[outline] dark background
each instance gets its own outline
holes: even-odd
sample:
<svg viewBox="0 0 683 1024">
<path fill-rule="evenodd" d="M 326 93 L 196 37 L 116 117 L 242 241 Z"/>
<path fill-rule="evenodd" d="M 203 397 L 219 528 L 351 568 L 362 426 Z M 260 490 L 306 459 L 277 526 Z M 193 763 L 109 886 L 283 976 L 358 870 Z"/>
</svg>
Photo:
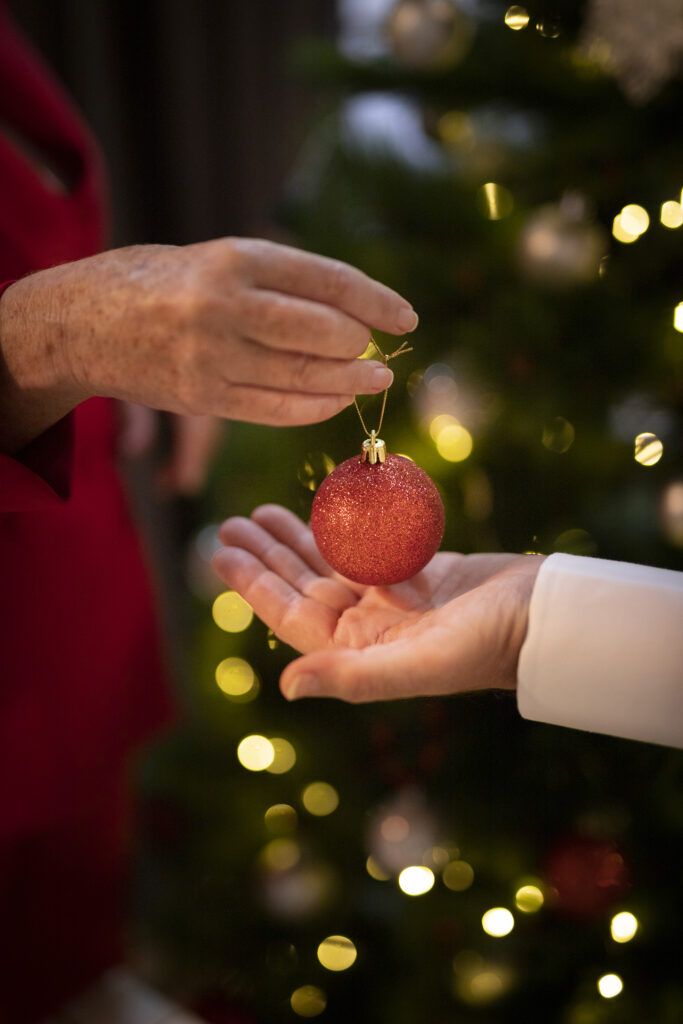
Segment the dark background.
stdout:
<svg viewBox="0 0 683 1024">
<path fill-rule="evenodd" d="M 235 2 L 225 0 L 22 0 L 11 4 L 12 12 L 66 85 L 104 149 L 111 178 L 113 205 L 113 245 L 147 242 L 184 244 L 231 233 L 258 233 L 264 229 L 314 106 L 313 91 L 286 73 L 292 44 L 305 35 L 333 32 L 333 0 L 297 0 L 296 4 L 262 0 Z"/>
</svg>

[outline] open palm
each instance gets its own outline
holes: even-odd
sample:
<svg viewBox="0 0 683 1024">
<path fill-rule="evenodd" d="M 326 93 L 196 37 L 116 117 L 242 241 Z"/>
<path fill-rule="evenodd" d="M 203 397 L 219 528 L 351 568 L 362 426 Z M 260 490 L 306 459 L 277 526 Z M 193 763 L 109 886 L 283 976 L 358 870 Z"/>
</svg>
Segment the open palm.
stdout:
<svg viewBox="0 0 683 1024">
<path fill-rule="evenodd" d="M 334 572 L 321 557 L 309 528 L 291 512 L 275 504 L 257 507 L 250 518 L 231 518 L 219 530 L 224 547 L 214 556 L 214 567 L 221 578 L 242 595 L 280 639 L 305 655 L 286 668 L 281 683 L 286 697 L 333 696 L 354 702 L 514 686 L 518 654 L 525 634 L 528 602 L 541 558 L 503 554 L 464 555 L 440 552 L 414 579 L 387 587 L 370 587 L 353 583 Z"/>
</svg>

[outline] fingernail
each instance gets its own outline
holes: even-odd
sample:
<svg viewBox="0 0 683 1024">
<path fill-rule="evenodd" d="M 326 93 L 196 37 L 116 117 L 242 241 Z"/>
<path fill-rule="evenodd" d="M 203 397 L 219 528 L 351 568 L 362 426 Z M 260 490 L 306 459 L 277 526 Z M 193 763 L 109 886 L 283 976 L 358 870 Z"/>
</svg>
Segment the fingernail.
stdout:
<svg viewBox="0 0 683 1024">
<path fill-rule="evenodd" d="M 382 390 L 388 388 L 393 381 L 394 377 L 393 372 L 387 367 L 377 364 L 372 371 L 370 378 L 371 387 L 375 390 Z"/>
<path fill-rule="evenodd" d="M 412 332 L 417 326 L 419 319 L 414 310 L 410 307 L 403 307 L 399 312 L 396 323 L 399 330 L 403 332 Z"/>
<path fill-rule="evenodd" d="M 287 700 L 292 701 L 302 697 L 306 697 L 315 696 L 317 692 L 317 678 L 313 675 L 309 673 L 300 675 L 294 677 L 287 688 L 285 695 Z"/>
</svg>

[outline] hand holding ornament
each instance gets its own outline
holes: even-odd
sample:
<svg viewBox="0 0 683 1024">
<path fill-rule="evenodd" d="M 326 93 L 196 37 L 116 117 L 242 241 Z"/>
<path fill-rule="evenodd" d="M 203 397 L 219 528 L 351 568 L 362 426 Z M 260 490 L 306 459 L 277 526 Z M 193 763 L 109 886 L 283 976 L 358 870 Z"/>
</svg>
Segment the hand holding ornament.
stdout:
<svg viewBox="0 0 683 1024">
<path fill-rule="evenodd" d="M 415 328 L 418 319 L 408 302 L 392 290 L 346 264 L 264 240 L 225 238 L 182 247 L 147 245 L 119 249 L 36 273 L 9 286 L 0 302 L 0 353 L 5 371 L 0 387 L 0 451 L 15 452 L 89 396 L 101 394 L 184 415 L 208 415 L 273 425 L 300 425 L 328 419 L 352 402 L 356 393 L 379 393 L 389 385 L 393 375 L 381 362 L 357 359 L 366 349 L 372 327 L 398 335 Z"/>
<path fill-rule="evenodd" d="M 310 529 L 290 511 L 272 504 L 255 509 L 250 518 L 229 518 L 219 533 L 224 546 L 214 557 L 214 568 L 226 584 L 240 593 L 278 637 L 304 655 L 286 667 L 280 687 L 288 699 L 309 696 L 327 696 L 355 702 L 446 694 L 489 688 L 514 688 L 519 654 L 526 631 L 530 596 L 543 556 L 439 553 L 413 578 L 390 586 L 372 586 L 352 582 L 333 571 L 320 554 Z"/>
</svg>

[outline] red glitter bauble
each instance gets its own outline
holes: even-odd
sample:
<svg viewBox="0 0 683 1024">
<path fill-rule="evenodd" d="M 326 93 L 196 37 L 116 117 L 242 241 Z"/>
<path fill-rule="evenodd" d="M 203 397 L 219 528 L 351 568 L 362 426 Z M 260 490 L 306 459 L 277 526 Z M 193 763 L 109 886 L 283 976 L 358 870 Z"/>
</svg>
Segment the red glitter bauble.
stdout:
<svg viewBox="0 0 683 1024">
<path fill-rule="evenodd" d="M 401 456 L 388 454 L 384 463 L 362 462 L 358 455 L 342 463 L 322 482 L 312 506 L 311 526 L 319 550 L 330 566 L 348 579 L 367 585 L 389 585 L 411 578 L 427 564 L 436 552 L 443 537 L 445 514 L 438 490 L 427 474 L 411 460 Z"/>
</svg>

